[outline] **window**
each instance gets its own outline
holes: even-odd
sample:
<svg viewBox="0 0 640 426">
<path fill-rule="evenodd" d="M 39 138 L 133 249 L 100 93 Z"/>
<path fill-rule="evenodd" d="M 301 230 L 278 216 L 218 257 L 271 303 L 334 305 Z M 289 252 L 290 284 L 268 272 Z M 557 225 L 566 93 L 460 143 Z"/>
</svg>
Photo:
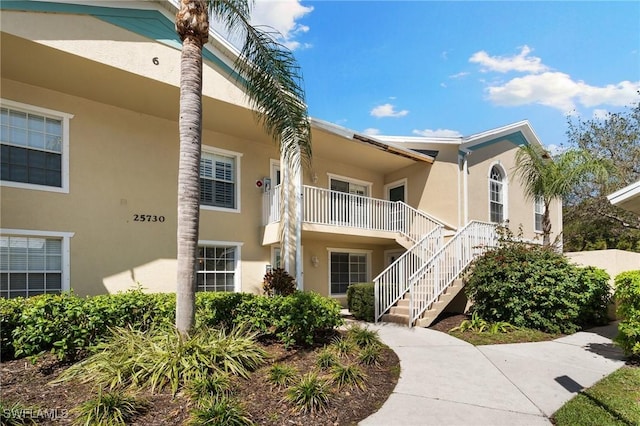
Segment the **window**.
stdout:
<svg viewBox="0 0 640 426">
<path fill-rule="evenodd" d="M 545 210 L 545 206 L 543 197 L 536 197 L 534 204 L 534 219 L 535 223 L 534 228 L 535 232 L 543 232 L 542 221 L 543 223 L 543 217 Z"/>
<path fill-rule="evenodd" d="M 239 247 L 234 245 L 233 246 L 217 245 L 206 245 L 198 247 L 197 291 L 232 292 L 239 290 L 238 272 L 239 254 Z"/>
<path fill-rule="evenodd" d="M 2 100 L 2 107 L 0 107 L 0 143 L 1 147 L 0 158 L 0 177 L 3 186 L 45 190 L 59 192 L 68 192 L 68 122 L 72 115 L 29 106 L 6 100 Z"/>
<path fill-rule="evenodd" d="M 490 213 L 490 221 L 496 223 L 502 223 L 505 219 L 505 211 L 504 194 L 505 190 L 504 186 L 504 175 L 498 166 L 493 166 L 491 169 L 489 179 Z"/>
<path fill-rule="evenodd" d="M 59 293 L 69 288 L 68 265 L 64 260 L 68 258 L 69 247 L 68 238 L 73 234 L 58 234 L 61 236 L 10 235 L 4 230 L 0 238 L 0 296 L 6 298 L 25 297 L 48 293 Z M 30 231 L 20 231 L 25 233 Z"/>
<path fill-rule="evenodd" d="M 330 286 L 331 294 L 346 294 L 348 286 L 353 283 L 367 282 L 369 274 L 368 265 L 369 252 L 346 252 L 330 251 Z"/>
<path fill-rule="evenodd" d="M 217 152 L 202 151 L 200 167 L 200 201 L 201 205 L 210 207 L 234 210 L 239 210 L 238 184 L 239 178 L 239 154 L 226 152 Z"/>
</svg>

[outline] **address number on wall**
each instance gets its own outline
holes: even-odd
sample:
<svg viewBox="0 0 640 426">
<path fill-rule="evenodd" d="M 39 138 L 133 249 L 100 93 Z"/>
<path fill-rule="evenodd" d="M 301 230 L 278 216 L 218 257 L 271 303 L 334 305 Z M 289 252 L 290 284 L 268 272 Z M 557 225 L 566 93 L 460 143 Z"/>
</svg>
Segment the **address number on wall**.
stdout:
<svg viewBox="0 0 640 426">
<path fill-rule="evenodd" d="M 134 214 L 133 221 L 140 222 L 159 222 L 161 223 L 165 221 L 165 216 L 152 215 L 142 214 Z"/>
</svg>

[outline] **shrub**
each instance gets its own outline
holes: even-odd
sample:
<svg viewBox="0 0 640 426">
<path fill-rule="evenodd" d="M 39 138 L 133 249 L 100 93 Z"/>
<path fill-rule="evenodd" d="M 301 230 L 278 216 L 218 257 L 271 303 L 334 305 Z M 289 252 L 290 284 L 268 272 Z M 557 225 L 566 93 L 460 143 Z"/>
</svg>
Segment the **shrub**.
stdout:
<svg viewBox="0 0 640 426">
<path fill-rule="evenodd" d="M 254 425 L 242 404 L 237 400 L 227 396 L 219 396 L 210 398 L 204 399 L 199 407 L 192 411 L 188 424 L 195 426 L 205 425 L 218 426 L 237 426 Z"/>
<path fill-rule="evenodd" d="M 0 400 L 0 425 L 7 426 L 37 425 L 36 420 L 33 418 L 32 413 L 37 413 L 39 409 L 38 407 L 26 406 L 20 403 L 8 403 L 5 401 Z"/>
<path fill-rule="evenodd" d="M 325 347 L 318 355 L 316 362 L 316 365 L 321 369 L 327 369 L 335 365 L 338 361 L 337 356 L 334 351 L 327 347 Z"/>
<path fill-rule="evenodd" d="M 357 387 L 363 390 L 365 389 L 365 383 L 366 375 L 359 366 L 347 364 L 349 365 L 336 364 L 331 369 L 333 383 L 341 387 L 347 387 L 351 389 Z"/>
<path fill-rule="evenodd" d="M 181 388 L 195 380 L 202 380 L 214 374 L 226 373 L 247 378 L 250 372 L 260 366 L 267 354 L 255 342 L 254 336 L 237 329 L 227 332 L 204 327 L 194 331 L 189 337 L 184 338 L 175 330 L 169 332 L 165 329 L 153 330 L 146 332 L 130 329 L 114 329 L 111 340 L 96 347 L 99 351 L 85 360 L 75 364 L 60 375 L 56 382 L 62 382 L 76 379 L 84 383 L 92 383 L 112 389 L 129 386 L 147 388 L 152 392 L 169 387 L 174 395 Z"/>
<path fill-rule="evenodd" d="M 214 374 L 204 377 L 195 379 L 188 383 L 186 387 L 187 393 L 191 399 L 196 401 L 205 400 L 208 398 L 225 395 L 229 397 L 232 387 L 230 374 L 222 372 Z"/>
<path fill-rule="evenodd" d="M 214 292 L 198 292 L 196 295 L 196 327 L 205 326 L 219 328 L 223 328 L 229 330 L 234 327 L 234 318 L 236 317 L 238 308 L 243 302 L 253 299 L 256 295 L 245 293 L 234 293 L 226 292 L 222 293 Z"/>
<path fill-rule="evenodd" d="M 284 398 L 295 405 L 297 409 L 303 412 L 314 412 L 325 409 L 329 402 L 330 385 L 323 379 L 319 378 L 316 373 L 308 373 L 301 378 L 300 381 L 288 389 Z"/>
<path fill-rule="evenodd" d="M 382 347 L 379 345 L 373 344 L 365 347 L 361 349 L 358 355 L 358 359 L 361 364 L 366 365 L 378 365 L 382 354 Z"/>
<path fill-rule="evenodd" d="M 151 327 L 167 327 L 173 322 L 175 315 L 175 296 L 171 294 L 147 294 L 138 289 L 113 295 L 103 295 L 87 298 L 81 298 L 71 293 L 41 295 L 26 299 L 19 318 L 19 323 L 12 332 L 13 344 L 16 356 L 32 356 L 48 350 L 56 354 L 59 359 L 74 359 L 80 350 L 89 348 L 105 340 L 109 334 L 108 329 L 112 327 L 129 327 L 145 331 Z"/>
<path fill-rule="evenodd" d="M 281 387 L 291 384 L 293 380 L 297 373 L 297 370 L 293 367 L 288 365 L 282 364 L 274 364 L 269 370 L 269 381 L 276 386 Z"/>
<path fill-rule="evenodd" d="M 351 284 L 347 290 L 347 305 L 350 312 L 356 319 L 371 322 L 375 321 L 375 306 L 374 283 L 359 283 L 355 284 Z"/>
<path fill-rule="evenodd" d="M 84 402 L 73 411 L 79 414 L 76 424 L 88 426 L 91 425 L 107 425 L 112 426 L 121 425 L 125 425 L 133 418 L 147 409 L 148 405 L 146 401 L 140 400 L 126 394 L 121 391 L 103 392 L 100 390 L 97 397 Z"/>
<path fill-rule="evenodd" d="M 235 320 L 237 324 L 247 323 L 268 337 L 276 337 L 287 346 L 296 345 L 309 345 L 331 333 L 335 328 L 343 323 L 340 313 L 340 306 L 337 301 L 309 292 L 296 292 L 292 295 L 267 297 L 261 296 L 246 300 L 238 307 L 238 313 Z"/>
<path fill-rule="evenodd" d="M 373 330 L 357 325 L 351 325 L 347 330 L 347 337 L 351 340 L 360 348 L 364 348 L 368 346 L 375 345 L 381 345 L 382 343 L 379 338 L 378 331 Z"/>
<path fill-rule="evenodd" d="M 0 360 L 4 361 L 6 360 L 13 359 L 15 355 L 12 336 L 13 332 L 20 324 L 20 318 L 23 307 L 23 305 L 27 303 L 26 299 L 20 298 L 8 299 L 0 298 Z"/>
<path fill-rule="evenodd" d="M 473 312 L 488 323 L 507 322 L 517 327 L 526 327 L 554 333 L 560 332 L 571 333 L 592 321 L 599 321 L 605 318 L 608 293 L 608 285 L 604 272 L 591 268 L 584 271 L 568 262 L 563 255 L 542 247 L 528 247 L 524 245 L 506 241 L 498 248 L 488 252 L 474 261 L 470 277 L 466 288 L 467 296 L 474 301 Z"/>
<path fill-rule="evenodd" d="M 640 356 L 640 270 L 636 270 L 622 273 L 616 276 L 615 281 L 616 288 L 615 293 L 615 298 L 618 304 L 617 313 L 620 320 L 618 330 L 618 334 L 615 339 L 616 343 L 621 346 L 626 355 Z"/>
<path fill-rule="evenodd" d="M 342 356 L 347 356 L 351 354 L 356 350 L 356 346 L 355 342 L 350 339 L 342 337 L 336 337 L 332 341 L 330 347 L 337 355 Z"/>
<path fill-rule="evenodd" d="M 296 286 L 295 279 L 285 270 L 280 268 L 276 268 L 266 273 L 263 279 L 263 290 L 265 295 L 281 295 L 285 296 L 293 294 L 296 290 Z"/>
</svg>

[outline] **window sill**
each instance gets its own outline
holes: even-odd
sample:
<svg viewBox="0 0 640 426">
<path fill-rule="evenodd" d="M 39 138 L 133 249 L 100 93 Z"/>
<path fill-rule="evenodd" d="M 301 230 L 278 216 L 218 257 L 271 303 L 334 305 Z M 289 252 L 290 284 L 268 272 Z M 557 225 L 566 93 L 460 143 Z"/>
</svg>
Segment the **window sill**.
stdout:
<svg viewBox="0 0 640 426">
<path fill-rule="evenodd" d="M 220 207 L 205 205 L 200 205 L 200 209 L 202 210 L 213 211 L 225 212 L 230 213 L 241 213 L 241 209 L 233 209 Z"/>
<path fill-rule="evenodd" d="M 69 189 L 65 187 L 58 187 L 43 185 L 34 184 L 18 182 L 8 181 L 0 181 L 0 187 L 14 188 L 21 189 L 40 191 L 49 192 L 62 193 L 69 194 Z"/>
</svg>

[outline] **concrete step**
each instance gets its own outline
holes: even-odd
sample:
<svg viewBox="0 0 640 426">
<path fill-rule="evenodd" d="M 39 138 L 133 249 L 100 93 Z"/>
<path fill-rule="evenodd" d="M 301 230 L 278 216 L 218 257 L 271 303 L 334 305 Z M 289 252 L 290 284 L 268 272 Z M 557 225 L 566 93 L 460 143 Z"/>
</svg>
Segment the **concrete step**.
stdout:
<svg viewBox="0 0 640 426">
<path fill-rule="evenodd" d="M 391 307 L 389 312 L 390 314 L 394 314 L 406 316 L 408 317 L 409 315 L 409 306 L 403 307 L 397 306 L 393 306 L 395 307 Z"/>
<path fill-rule="evenodd" d="M 408 315 L 404 315 L 394 314 L 388 313 L 390 314 L 384 314 L 382 317 L 382 321 L 385 322 L 389 322 L 403 325 L 408 326 L 409 320 L 409 319 Z"/>
<path fill-rule="evenodd" d="M 438 300 L 432 304 L 432 306 L 417 320 L 415 325 L 419 327 L 429 327 L 455 297 L 464 287 L 464 283 L 462 279 L 457 279 L 446 289 L 445 293 L 441 294 Z"/>
</svg>

